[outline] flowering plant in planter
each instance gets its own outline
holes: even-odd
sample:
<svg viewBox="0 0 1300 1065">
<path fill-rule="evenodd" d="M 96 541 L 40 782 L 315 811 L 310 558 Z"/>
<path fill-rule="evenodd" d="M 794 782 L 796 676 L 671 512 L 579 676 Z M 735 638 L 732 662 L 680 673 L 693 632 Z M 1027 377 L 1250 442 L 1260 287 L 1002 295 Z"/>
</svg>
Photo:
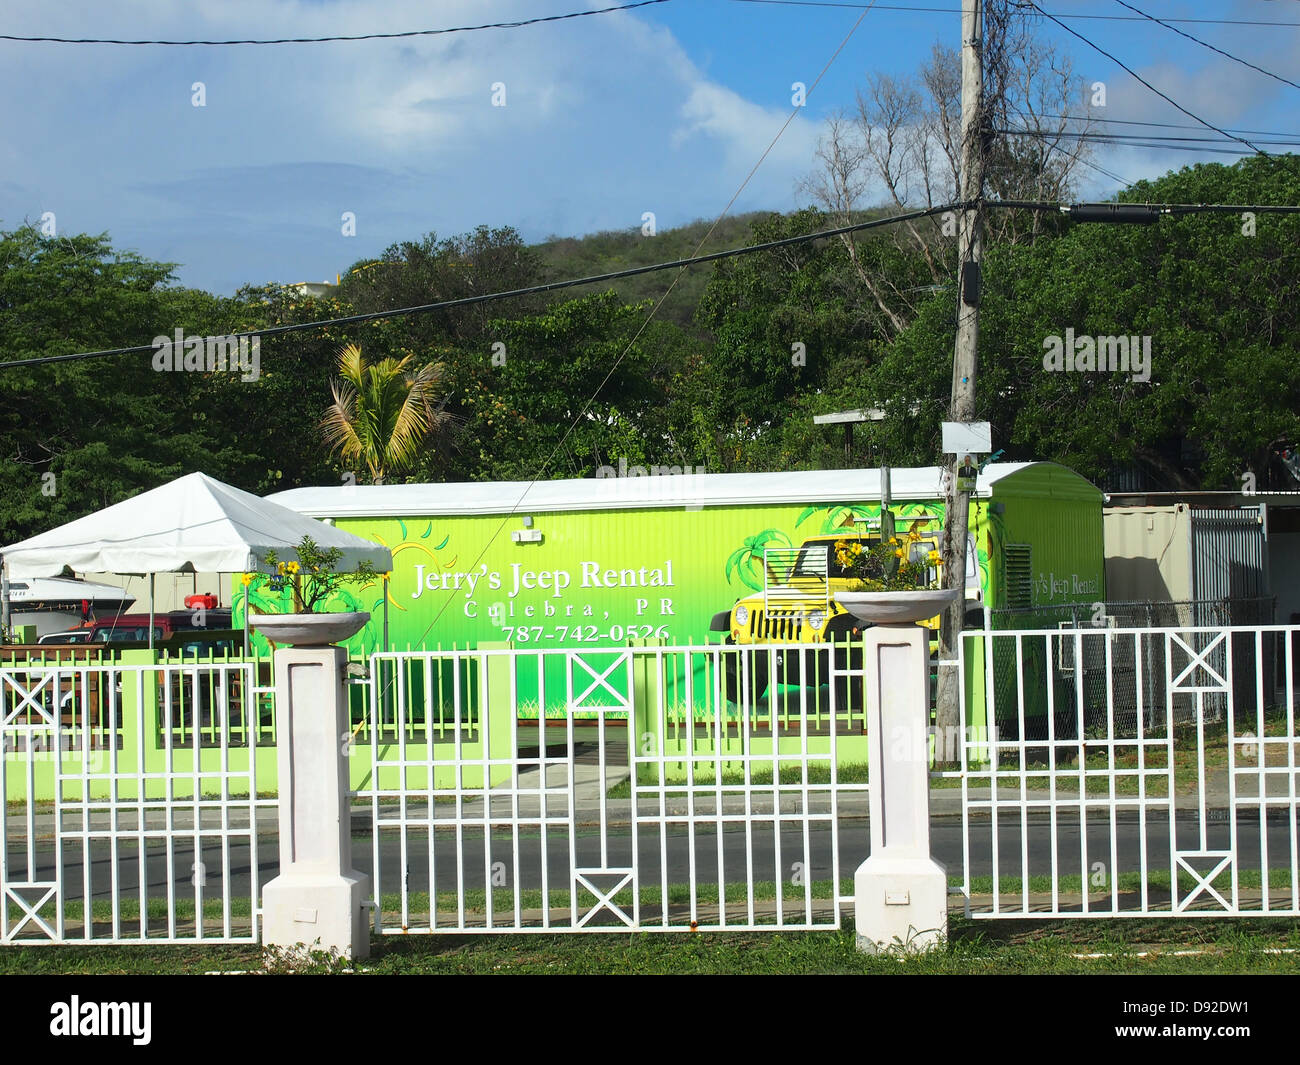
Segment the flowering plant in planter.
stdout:
<svg viewBox="0 0 1300 1065">
<path fill-rule="evenodd" d="M 923 536 L 915 523 L 910 533 L 888 536 L 866 544 L 856 540 L 840 540 L 835 543 L 835 560 L 847 582 L 846 591 L 911 591 L 937 588 L 939 554 Z"/>
<path fill-rule="evenodd" d="M 264 560 L 270 572 L 245 573 L 241 579 L 247 594 L 260 586 L 278 594 L 290 589 L 293 599 L 293 612 L 298 613 L 311 613 L 337 595 L 345 586 L 372 583 L 381 576 L 368 561 L 363 562 L 352 572 L 336 572 L 334 568 L 342 556 L 342 551 L 336 547 L 323 552 L 311 537 L 305 536 L 296 548 L 297 560 L 281 560 L 274 550 L 267 552 Z"/>
</svg>

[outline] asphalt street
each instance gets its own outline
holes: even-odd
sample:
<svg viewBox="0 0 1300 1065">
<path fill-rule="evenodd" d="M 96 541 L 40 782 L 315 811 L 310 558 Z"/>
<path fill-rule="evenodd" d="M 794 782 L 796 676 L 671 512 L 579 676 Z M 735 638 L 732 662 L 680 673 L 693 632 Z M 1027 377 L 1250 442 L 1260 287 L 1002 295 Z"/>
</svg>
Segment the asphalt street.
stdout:
<svg viewBox="0 0 1300 1065">
<path fill-rule="evenodd" d="M 431 862 L 428 826 L 408 826 L 353 836 L 354 867 L 373 876 L 377 849 L 380 893 L 398 892 L 405 877 L 408 892 L 427 892 L 432 880 L 440 891 L 481 889 L 488 882 L 541 889 L 543 864 L 551 890 L 570 884 L 571 852 L 579 870 L 625 867 L 631 859 L 633 837 L 627 825 L 606 832 L 581 827 L 571 837 L 566 826 L 550 827 L 544 839 L 536 827 L 493 832 L 486 840 L 481 827 L 465 827 L 459 839 L 452 828 L 436 830 Z M 698 883 L 790 880 L 796 875 L 813 881 L 832 877 L 832 829 L 827 823 L 785 827 L 778 833 L 770 817 L 747 832 L 743 824 L 726 826 L 720 837 L 713 824 L 698 824 L 693 849 L 682 826 L 640 825 L 637 834 L 640 883 L 659 884 L 665 864 L 669 883 L 687 882 L 693 870 Z M 194 879 L 202 880 L 204 897 L 220 897 L 227 878 L 233 897 L 251 893 L 254 851 L 246 833 L 226 842 L 205 836 L 196 856 L 193 837 L 175 836 L 169 849 L 165 839 L 146 840 L 143 859 L 135 839 L 62 842 L 61 861 L 66 900 L 81 898 L 88 885 L 92 898 L 137 897 L 143 875 L 149 899 L 167 898 L 169 883 L 178 898 L 194 898 Z M 1095 871 L 1095 863 L 1123 872 L 1138 869 L 1143 842 L 1152 868 L 1169 869 L 1168 822 L 1141 825 L 1134 819 L 1118 822 L 1113 833 L 1108 822 L 1091 821 L 1084 832 L 1076 819 L 1061 818 L 1055 833 L 1059 876 Z M 1208 823 L 1203 842 L 1198 821 L 1185 817 L 1176 824 L 1180 852 L 1226 851 L 1234 845 L 1228 822 Z M 31 850 L 9 840 L 10 880 L 26 871 L 28 853 L 34 861 L 33 882 L 52 881 L 57 860 L 53 841 L 38 841 Z M 848 877 L 869 852 L 869 827 L 864 818 L 840 819 L 839 875 Z M 932 827 L 932 854 L 954 876 L 963 866 L 963 834 L 958 821 L 937 821 Z M 1018 818 L 1006 818 L 996 834 L 1000 877 L 1022 874 L 1022 832 Z M 1027 825 L 1029 875 L 1049 874 L 1053 847 L 1050 823 L 1039 821 Z M 975 878 L 992 874 L 993 834 L 990 822 L 973 823 L 969 845 L 970 874 Z M 1237 822 L 1235 846 L 1239 869 L 1259 869 L 1262 839 L 1257 818 Z M 1290 863 L 1295 845 L 1288 819 L 1269 820 L 1265 837 L 1272 867 Z M 274 834 L 261 833 L 256 842 L 256 878 L 261 886 L 278 874 L 278 843 Z"/>
</svg>

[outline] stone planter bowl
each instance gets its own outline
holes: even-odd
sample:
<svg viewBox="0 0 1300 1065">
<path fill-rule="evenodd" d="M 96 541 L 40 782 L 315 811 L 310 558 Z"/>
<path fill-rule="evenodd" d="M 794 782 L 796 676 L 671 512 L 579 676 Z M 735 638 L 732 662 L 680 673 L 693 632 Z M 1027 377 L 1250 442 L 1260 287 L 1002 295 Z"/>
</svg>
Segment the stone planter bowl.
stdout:
<svg viewBox="0 0 1300 1065">
<path fill-rule="evenodd" d="M 868 624 L 907 624 L 926 620 L 942 613 L 961 593 L 956 589 L 928 589 L 913 591 L 858 592 L 835 592 L 834 599 L 861 622 Z"/>
<path fill-rule="evenodd" d="M 284 614 L 253 614 L 249 619 L 251 627 L 278 645 L 301 647 L 321 647 L 340 643 L 361 630 L 371 617 L 370 612 L 355 612 Z"/>
</svg>

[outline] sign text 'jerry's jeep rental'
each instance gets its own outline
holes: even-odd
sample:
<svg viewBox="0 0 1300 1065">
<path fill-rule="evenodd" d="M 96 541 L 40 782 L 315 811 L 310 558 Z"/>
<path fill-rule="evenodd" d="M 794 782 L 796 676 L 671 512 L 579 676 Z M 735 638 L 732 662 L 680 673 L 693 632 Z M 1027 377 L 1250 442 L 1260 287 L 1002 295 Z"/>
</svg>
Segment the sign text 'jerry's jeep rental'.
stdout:
<svg viewBox="0 0 1300 1065">
<path fill-rule="evenodd" d="M 273 495 L 275 501 L 391 548 L 395 565 L 389 583 L 347 588 L 331 609 L 368 609 L 373 620 L 350 644 L 354 652 L 510 645 L 521 648 L 577 648 L 649 640 L 678 644 L 731 641 L 736 634 L 716 628 L 717 617 L 762 594 L 770 574 L 769 553 L 825 549 L 840 535 L 868 536 L 880 526 L 880 474 L 870 469 L 742 474 L 699 473 L 525 482 L 359 486 L 296 489 Z M 971 608 L 1025 608 L 1103 599 L 1102 493 L 1083 477 L 1055 463 L 995 463 L 982 470 L 970 507 L 966 601 Z M 940 536 L 945 508 L 939 467 L 892 470 L 892 510 L 902 528 L 924 526 Z"/>
</svg>

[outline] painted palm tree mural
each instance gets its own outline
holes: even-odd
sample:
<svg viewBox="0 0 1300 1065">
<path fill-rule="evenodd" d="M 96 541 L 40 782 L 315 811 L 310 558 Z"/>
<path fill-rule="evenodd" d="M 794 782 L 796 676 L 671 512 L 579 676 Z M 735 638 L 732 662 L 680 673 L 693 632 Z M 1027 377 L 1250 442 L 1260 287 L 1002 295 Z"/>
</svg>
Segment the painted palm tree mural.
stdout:
<svg viewBox="0 0 1300 1065">
<path fill-rule="evenodd" d="M 793 546 L 789 536 L 779 529 L 769 528 L 745 539 L 742 545 L 728 557 L 725 566 L 725 578 L 730 583 L 736 578 L 749 588 L 756 591 L 763 590 L 764 560 L 764 550 L 769 547 L 788 547 Z"/>
</svg>

